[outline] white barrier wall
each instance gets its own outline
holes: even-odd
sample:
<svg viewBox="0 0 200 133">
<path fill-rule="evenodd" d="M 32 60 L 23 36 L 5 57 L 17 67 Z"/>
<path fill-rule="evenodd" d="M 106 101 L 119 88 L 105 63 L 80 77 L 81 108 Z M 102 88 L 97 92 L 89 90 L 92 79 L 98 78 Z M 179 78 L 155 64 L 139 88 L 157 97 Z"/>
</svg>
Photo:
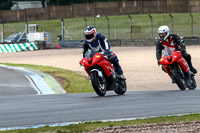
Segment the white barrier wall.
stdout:
<svg viewBox="0 0 200 133">
<path fill-rule="evenodd" d="M 31 42 L 27 43 L 22 43 L 8 44 L 0 44 L 0 53 L 9 53 L 14 52 L 27 51 L 31 51 L 38 50 L 38 44 L 35 42 Z"/>
</svg>

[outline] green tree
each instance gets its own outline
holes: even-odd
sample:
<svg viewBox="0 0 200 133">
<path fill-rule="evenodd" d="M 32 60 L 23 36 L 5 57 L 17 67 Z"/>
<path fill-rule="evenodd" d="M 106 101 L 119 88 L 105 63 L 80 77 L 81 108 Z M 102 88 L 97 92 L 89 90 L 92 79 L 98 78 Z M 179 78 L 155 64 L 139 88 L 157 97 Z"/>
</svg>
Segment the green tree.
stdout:
<svg viewBox="0 0 200 133">
<path fill-rule="evenodd" d="M 10 10 L 10 9 L 12 5 L 12 0 L 0 0 L 0 10 Z"/>
</svg>

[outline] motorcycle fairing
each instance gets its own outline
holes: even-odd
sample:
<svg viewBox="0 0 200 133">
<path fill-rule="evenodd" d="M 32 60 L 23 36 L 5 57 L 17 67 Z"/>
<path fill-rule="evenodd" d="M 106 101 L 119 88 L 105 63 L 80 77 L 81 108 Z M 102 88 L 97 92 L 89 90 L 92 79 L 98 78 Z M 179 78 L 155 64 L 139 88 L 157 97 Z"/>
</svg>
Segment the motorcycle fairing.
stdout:
<svg viewBox="0 0 200 133">
<path fill-rule="evenodd" d="M 181 53 L 179 52 L 181 51 L 174 51 L 172 54 L 172 60 L 171 64 L 174 62 L 178 62 L 182 67 L 185 73 L 186 72 L 189 70 L 189 67 L 185 59 L 183 58 Z"/>
<path fill-rule="evenodd" d="M 108 60 L 105 60 L 105 57 L 100 53 L 96 53 L 93 58 L 91 65 L 92 66 L 97 65 L 101 67 L 104 71 L 106 75 L 106 76 L 110 76 L 112 72 L 110 70 L 111 67 L 113 70 L 112 66 Z"/>
<path fill-rule="evenodd" d="M 172 55 L 167 57 L 164 56 L 159 60 L 160 64 L 164 65 L 164 69 L 166 64 L 167 66 L 173 64 L 174 62 L 178 62 L 182 67 L 185 73 L 186 72 L 189 70 L 189 67 L 185 59 L 183 58 L 181 53 L 179 52 L 181 51 L 173 51 Z"/>
<path fill-rule="evenodd" d="M 89 74 L 89 72 L 88 68 L 94 66 L 98 65 L 99 66 L 103 69 L 107 77 L 108 76 L 109 76 L 113 73 L 109 70 L 112 69 L 113 69 L 113 68 L 109 61 L 107 60 L 105 60 L 105 58 L 102 54 L 98 53 L 96 53 L 93 57 L 88 59 L 84 58 L 80 61 L 80 64 L 84 66 L 87 73 Z"/>
</svg>

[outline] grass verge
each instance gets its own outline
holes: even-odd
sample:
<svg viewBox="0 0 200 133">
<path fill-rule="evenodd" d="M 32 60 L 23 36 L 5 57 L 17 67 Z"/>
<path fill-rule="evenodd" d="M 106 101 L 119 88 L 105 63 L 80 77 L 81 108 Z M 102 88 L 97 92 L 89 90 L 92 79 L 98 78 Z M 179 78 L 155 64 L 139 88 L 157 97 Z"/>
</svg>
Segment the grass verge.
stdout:
<svg viewBox="0 0 200 133">
<path fill-rule="evenodd" d="M 90 83 L 86 78 L 81 75 L 77 73 L 72 71 L 59 68 L 52 67 L 48 66 L 30 65 L 26 64 L 16 64 L 4 63 L 0 63 L 2 64 L 10 66 L 22 67 L 36 69 L 48 74 L 54 77 L 67 92 L 68 93 L 79 93 L 90 92 L 94 92 Z"/>
<path fill-rule="evenodd" d="M 4 132 L 9 133 L 30 133 L 44 133 L 42 132 L 49 133 L 58 133 L 77 132 L 86 132 L 98 129 L 98 128 L 107 127 L 111 127 L 118 126 L 122 127 L 125 126 L 129 126 L 145 124 L 149 124 L 164 123 L 171 123 L 180 122 L 199 121 L 200 119 L 200 114 L 189 114 L 191 115 L 177 116 L 158 117 L 153 118 L 141 119 L 139 119 L 126 121 L 108 122 L 99 122 L 101 121 L 93 122 L 89 122 L 77 124 L 66 126 L 54 127 L 50 127 L 48 126 L 40 128 L 34 129 L 33 128 L 29 129 L 17 130 L 4 131 Z"/>
</svg>

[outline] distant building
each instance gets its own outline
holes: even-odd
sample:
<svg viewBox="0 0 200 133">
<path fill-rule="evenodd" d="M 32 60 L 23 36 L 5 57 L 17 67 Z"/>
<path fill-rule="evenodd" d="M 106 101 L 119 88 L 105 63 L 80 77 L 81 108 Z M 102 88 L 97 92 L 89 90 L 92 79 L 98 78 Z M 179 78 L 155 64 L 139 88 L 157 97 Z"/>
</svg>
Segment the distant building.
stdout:
<svg viewBox="0 0 200 133">
<path fill-rule="evenodd" d="M 13 7 L 11 7 L 11 10 L 21 10 L 29 8 L 42 8 L 42 1 L 13 1 L 12 4 L 13 2 Z"/>
</svg>

